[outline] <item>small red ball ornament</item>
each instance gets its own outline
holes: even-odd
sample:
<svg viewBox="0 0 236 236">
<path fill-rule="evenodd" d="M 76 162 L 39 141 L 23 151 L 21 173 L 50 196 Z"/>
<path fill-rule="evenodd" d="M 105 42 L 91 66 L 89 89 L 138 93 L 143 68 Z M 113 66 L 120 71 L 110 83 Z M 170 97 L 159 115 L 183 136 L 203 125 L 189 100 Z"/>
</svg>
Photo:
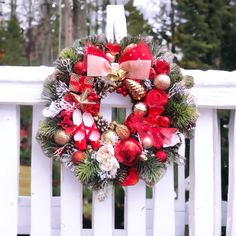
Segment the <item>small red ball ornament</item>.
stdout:
<svg viewBox="0 0 236 236">
<path fill-rule="evenodd" d="M 73 153 L 72 158 L 73 163 L 77 165 L 78 164 L 85 158 L 84 152 L 80 151 L 77 151 Z"/>
<path fill-rule="evenodd" d="M 159 160 L 161 162 L 165 162 L 167 159 L 167 153 L 161 150 L 160 150 L 156 152 L 156 156 Z"/>
<path fill-rule="evenodd" d="M 168 117 L 164 116 L 159 116 L 157 120 L 159 125 L 162 127 L 169 127 L 171 123 L 171 121 Z"/>
<path fill-rule="evenodd" d="M 79 61 L 75 63 L 74 68 L 74 72 L 79 75 L 84 75 L 86 73 L 86 69 L 85 64 L 81 61 Z"/>
</svg>

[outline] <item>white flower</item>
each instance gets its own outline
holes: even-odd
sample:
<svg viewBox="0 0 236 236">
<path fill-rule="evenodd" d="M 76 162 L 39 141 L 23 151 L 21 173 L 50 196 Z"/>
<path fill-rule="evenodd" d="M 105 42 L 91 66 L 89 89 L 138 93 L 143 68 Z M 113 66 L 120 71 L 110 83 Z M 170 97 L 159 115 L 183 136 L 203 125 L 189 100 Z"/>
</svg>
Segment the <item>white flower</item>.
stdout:
<svg viewBox="0 0 236 236">
<path fill-rule="evenodd" d="M 99 166 L 102 171 L 106 171 L 111 173 L 109 174 L 113 177 L 111 178 L 115 178 L 116 173 L 118 168 L 120 167 L 118 162 L 114 155 L 114 149 L 112 145 L 111 144 L 107 144 L 103 146 L 99 148 L 99 149 L 97 152 L 96 159 L 99 163 Z"/>
</svg>

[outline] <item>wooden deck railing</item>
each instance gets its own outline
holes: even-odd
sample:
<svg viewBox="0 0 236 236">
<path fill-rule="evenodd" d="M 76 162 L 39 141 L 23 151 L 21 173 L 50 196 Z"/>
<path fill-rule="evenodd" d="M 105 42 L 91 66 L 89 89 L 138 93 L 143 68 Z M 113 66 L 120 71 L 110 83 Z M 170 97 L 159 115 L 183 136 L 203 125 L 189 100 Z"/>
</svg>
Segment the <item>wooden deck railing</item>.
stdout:
<svg viewBox="0 0 236 236">
<path fill-rule="evenodd" d="M 81 185 L 67 169 L 61 167 L 61 197 L 52 197 L 52 162 L 42 154 L 41 150 L 34 138 L 37 131 L 43 105 L 40 94 L 41 94 L 44 79 L 54 70 L 49 67 L 7 67 L 0 67 L 0 148 L 1 152 L 0 157 L 1 162 L 0 167 L 0 235 L 11 236 L 18 234 L 29 234 L 33 236 L 43 236 L 59 235 L 63 236 L 84 235 L 126 235 L 130 236 L 143 235 L 167 236 L 184 235 L 185 224 L 189 225 L 190 236 L 220 236 L 222 223 L 226 222 L 227 236 L 236 236 L 236 164 L 235 157 L 236 137 L 235 118 L 236 98 L 236 72 L 183 70 L 184 74 L 194 75 L 196 84 L 191 92 L 195 95 L 198 105 L 200 116 L 197 122 L 195 137 L 191 143 L 190 170 L 189 176 L 190 182 L 190 199 L 187 205 L 185 199 L 185 175 L 183 166 L 178 166 L 178 191 L 174 192 L 174 174 L 173 167 L 169 168 L 164 178 L 154 186 L 152 199 L 146 199 L 146 188 L 143 182 L 134 187 L 125 187 L 125 211 L 124 215 L 125 225 L 124 229 L 114 229 L 114 194 L 103 202 L 98 201 L 95 193 L 93 194 L 92 229 L 83 229 L 82 219 L 83 199 L 82 195 L 83 189 Z M 31 196 L 19 197 L 19 178 L 20 120 L 19 105 L 33 105 L 31 172 Z M 231 109 L 231 114 L 229 128 L 229 179 L 227 216 L 222 215 L 222 205 L 221 192 L 221 165 L 219 120 L 217 114 L 217 109 Z M 124 97 L 120 97 L 116 94 L 112 94 L 109 98 L 104 99 L 101 106 L 102 111 L 106 118 L 111 119 L 111 107 L 125 107 L 129 113 L 131 105 Z M 180 150 L 184 156 L 184 145 Z"/>
</svg>

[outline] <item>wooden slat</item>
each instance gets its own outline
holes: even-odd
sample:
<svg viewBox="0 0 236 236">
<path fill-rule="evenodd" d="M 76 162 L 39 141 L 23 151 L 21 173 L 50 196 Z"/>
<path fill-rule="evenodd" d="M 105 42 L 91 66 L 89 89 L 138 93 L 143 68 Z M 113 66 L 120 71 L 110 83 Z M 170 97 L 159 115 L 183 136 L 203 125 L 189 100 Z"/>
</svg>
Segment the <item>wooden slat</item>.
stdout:
<svg viewBox="0 0 236 236">
<path fill-rule="evenodd" d="M 36 135 L 39 125 L 39 121 L 42 117 L 41 114 L 43 107 L 41 106 L 33 106 L 33 117 L 32 138 L 33 136 L 32 143 L 32 149 L 31 172 L 31 236 L 40 236 L 42 235 L 47 236 L 51 236 L 51 206 L 52 184 L 52 160 L 45 156 L 42 152 L 41 148 L 34 138 Z"/>
<path fill-rule="evenodd" d="M 231 112 L 229 128 L 229 165 L 228 163 L 229 169 L 229 178 L 228 197 L 227 218 L 227 222 L 226 235 L 229 236 L 235 236 L 236 234 L 236 197 L 235 199 L 236 193 L 236 162 L 235 158 L 236 154 L 235 147 L 236 149 L 236 119 L 235 110 Z"/>
<path fill-rule="evenodd" d="M 213 124 L 214 110 L 210 109 L 200 109 L 199 111 L 201 115 L 200 116 L 197 122 L 195 133 L 194 146 L 194 158 L 193 163 L 194 172 L 190 172 L 190 181 L 194 180 L 194 184 L 190 184 L 190 213 L 191 211 L 190 220 L 190 235 L 198 236 L 207 235 L 214 235 L 214 166 L 213 139 L 214 135 L 213 128 Z"/>
<path fill-rule="evenodd" d="M 82 200 L 83 202 L 82 193 L 83 191 L 81 183 L 78 181 L 71 171 L 66 168 L 67 167 L 62 166 L 61 171 L 61 236 L 78 236 L 82 235 L 82 227 L 83 229 L 82 220 L 83 209 L 82 206 Z"/>
<path fill-rule="evenodd" d="M 174 224 L 176 224 L 175 229 L 176 227 L 176 235 L 184 235 L 185 225 L 185 167 L 184 165 L 180 165 L 176 168 L 178 168 L 178 186 L 177 193 L 178 191 L 177 199 L 175 202 L 175 210 L 178 215 L 178 218 L 175 219 L 176 223 Z M 179 153 L 182 157 L 185 157 L 185 140 L 183 136 L 182 137 L 181 136 L 183 144 L 180 146 Z"/>
<path fill-rule="evenodd" d="M 125 227 L 127 234 L 125 235 L 129 236 L 142 235 L 146 235 L 146 187 L 144 182 L 140 180 L 138 184 L 134 186 L 126 187 L 125 192 Z"/>
<path fill-rule="evenodd" d="M 154 187 L 153 202 L 154 200 L 153 217 L 153 236 L 157 235 L 174 236 L 175 234 L 175 211 L 174 200 L 175 196 L 174 187 L 173 166 L 174 165 L 170 165 L 167 170 L 166 174 L 165 175 Z"/>
<path fill-rule="evenodd" d="M 15 236 L 17 233 L 17 222 L 18 200 L 18 192 L 19 160 L 19 147 L 20 143 L 19 132 L 20 128 L 19 123 L 19 107 L 15 105 L 0 105 L 0 128 L 1 132 L 0 139 L 1 152 L 0 179 L 0 187 L 1 191 L 0 198 L 0 235 Z"/>
<path fill-rule="evenodd" d="M 111 235 L 113 234 L 114 226 L 114 195 L 113 190 L 112 190 L 104 201 L 99 201 L 98 197 L 96 192 L 93 192 L 93 209 L 92 213 L 93 215 L 92 220 L 93 230 L 93 234 L 94 236 L 107 235 Z M 109 121 L 111 121 L 112 111 L 111 107 L 104 106 L 102 102 L 100 110 L 103 115 L 103 117 Z"/>
<path fill-rule="evenodd" d="M 221 180 L 221 145 L 220 126 L 219 121 L 216 110 L 214 110 L 213 115 L 214 133 L 213 137 L 214 145 L 214 236 L 220 236 L 221 234 L 222 211 L 222 207 Z"/>
</svg>

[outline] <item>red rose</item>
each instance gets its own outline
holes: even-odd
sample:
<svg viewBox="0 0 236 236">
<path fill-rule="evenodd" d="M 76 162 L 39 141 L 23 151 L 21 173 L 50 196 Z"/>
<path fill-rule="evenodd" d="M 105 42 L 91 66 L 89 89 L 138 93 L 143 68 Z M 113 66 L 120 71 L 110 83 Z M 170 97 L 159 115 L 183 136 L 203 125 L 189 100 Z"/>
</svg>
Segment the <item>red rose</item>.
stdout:
<svg viewBox="0 0 236 236">
<path fill-rule="evenodd" d="M 134 167 L 132 167 L 128 169 L 128 174 L 124 181 L 125 182 L 120 183 L 121 186 L 126 186 L 135 185 L 139 180 L 139 175 L 138 170 Z"/>
<path fill-rule="evenodd" d="M 158 124 L 162 127 L 169 127 L 171 123 L 171 121 L 168 117 L 164 116 L 160 116 L 157 118 Z"/>
<path fill-rule="evenodd" d="M 167 104 L 168 100 L 168 96 L 163 90 L 157 89 L 152 89 L 154 90 L 150 90 L 147 94 L 145 100 L 145 104 L 150 108 L 154 107 L 165 106 Z"/>
<path fill-rule="evenodd" d="M 119 54 L 120 50 L 121 50 L 121 46 L 118 44 L 112 43 L 108 43 L 106 46 L 106 47 L 112 55 L 116 55 Z"/>
<path fill-rule="evenodd" d="M 123 164 L 127 166 L 132 166 L 135 162 L 137 158 L 142 152 L 142 148 L 139 142 L 132 138 L 130 138 L 128 139 L 119 141 L 115 146 L 114 151 L 115 149 L 115 157 L 117 158 L 118 162 Z"/>
<path fill-rule="evenodd" d="M 170 67 L 168 63 L 166 61 L 162 60 L 158 60 L 154 65 L 155 71 L 156 69 L 157 74 L 169 74 L 170 72 Z"/>
</svg>

